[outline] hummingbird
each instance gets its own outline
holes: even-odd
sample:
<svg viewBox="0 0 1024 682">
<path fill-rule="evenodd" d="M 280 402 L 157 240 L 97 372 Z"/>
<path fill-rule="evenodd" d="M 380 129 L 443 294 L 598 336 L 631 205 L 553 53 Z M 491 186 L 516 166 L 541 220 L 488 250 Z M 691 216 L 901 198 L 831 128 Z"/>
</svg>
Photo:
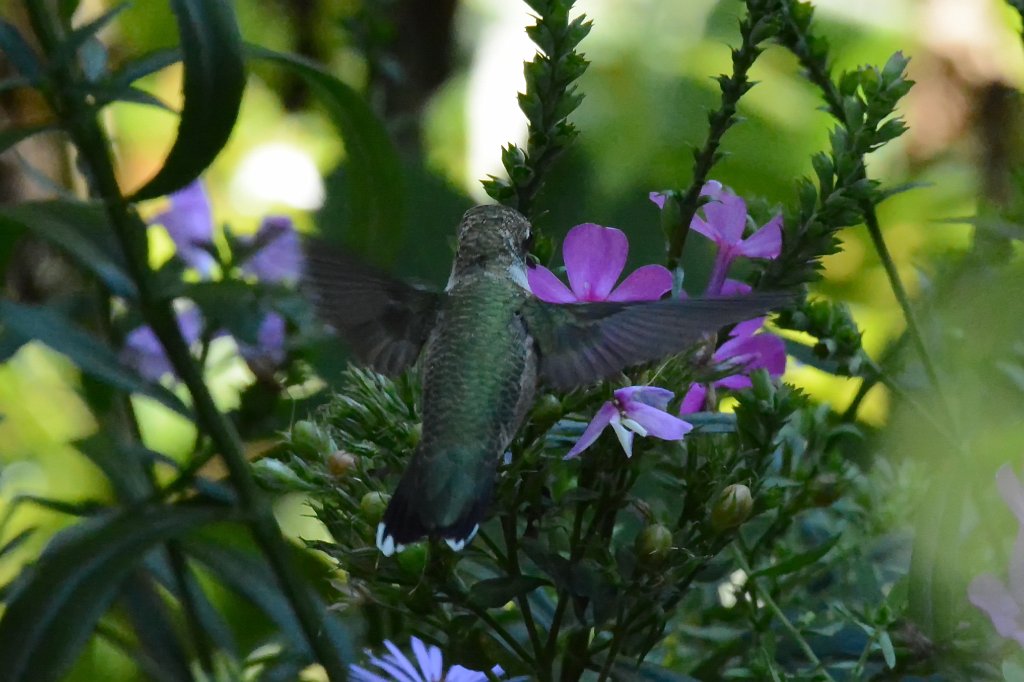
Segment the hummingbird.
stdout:
<svg viewBox="0 0 1024 682">
<path fill-rule="evenodd" d="M 306 243 L 304 282 L 320 317 L 349 345 L 356 360 L 385 375 L 396 376 L 418 363 L 422 381 L 422 435 L 376 530 L 376 545 L 386 557 L 424 537 L 441 538 L 456 552 L 473 539 L 490 501 L 498 463 L 520 427 L 540 386 L 562 392 L 617 375 L 626 368 L 673 355 L 723 326 L 754 317 L 789 300 L 785 294 L 755 294 L 730 298 L 554 304 L 532 296 L 526 278 L 532 226 L 520 212 L 501 205 L 480 205 L 465 212 L 457 231 L 457 251 L 445 291 L 431 291 L 408 284 L 315 240 Z"/>
</svg>

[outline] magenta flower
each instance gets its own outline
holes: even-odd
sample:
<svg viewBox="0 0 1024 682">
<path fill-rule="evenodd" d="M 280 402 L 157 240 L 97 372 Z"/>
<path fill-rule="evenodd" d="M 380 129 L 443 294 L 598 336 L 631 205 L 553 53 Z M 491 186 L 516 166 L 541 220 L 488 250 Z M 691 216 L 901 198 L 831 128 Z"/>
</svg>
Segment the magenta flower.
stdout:
<svg viewBox="0 0 1024 682">
<path fill-rule="evenodd" d="M 302 254 L 298 235 L 290 218 L 283 216 L 267 216 L 263 220 L 255 236 L 241 239 L 244 243 L 258 248 L 242 263 L 242 270 L 262 281 L 269 282 L 293 282 L 298 280 L 300 274 Z"/>
<path fill-rule="evenodd" d="M 239 341 L 238 346 L 240 354 L 257 377 L 266 378 L 271 377 L 274 371 L 284 363 L 287 354 L 285 345 L 286 329 L 285 319 L 278 313 L 271 311 L 264 316 L 257 331 L 256 345 L 250 345 Z"/>
<path fill-rule="evenodd" d="M 386 639 L 384 643 L 390 652 L 382 657 L 370 656 L 370 664 L 378 668 L 383 674 L 372 672 L 357 665 L 350 665 L 351 679 L 357 682 L 484 682 L 488 679 L 485 673 L 468 669 L 458 665 L 453 666 L 445 670 L 443 666 L 443 659 L 440 649 L 435 646 L 426 646 L 419 638 L 411 637 L 411 643 L 415 659 L 415 664 L 394 644 Z M 500 666 L 494 666 L 491 670 L 492 674 L 501 675 L 505 672 Z"/>
<path fill-rule="evenodd" d="M 706 291 L 707 296 L 720 295 L 730 266 L 737 257 L 772 259 L 780 255 L 782 242 L 782 215 L 777 215 L 747 238 L 743 237 L 748 217 L 745 201 L 717 181 L 707 181 L 701 191 L 701 195 L 711 198 L 701 209 L 705 217 L 694 215 L 689 228 L 716 242 L 718 251 Z M 664 208 L 665 194 L 653 192 L 648 197 L 660 208 Z"/>
<path fill-rule="evenodd" d="M 204 277 L 209 277 L 216 261 L 211 253 L 213 246 L 213 222 L 211 205 L 201 181 L 195 180 L 184 188 L 169 195 L 170 208 L 152 218 L 149 223 L 163 225 L 175 245 L 177 256 L 188 266 L 196 270 Z"/>
<path fill-rule="evenodd" d="M 1002 497 L 1016 517 L 1020 525 L 1010 561 L 1008 583 L 991 574 L 980 575 L 971 582 L 968 589 L 968 596 L 971 603 L 986 613 L 1000 636 L 1013 639 L 1024 647 L 1024 489 L 1010 465 L 1003 465 L 996 474 L 997 486 Z"/>
<path fill-rule="evenodd" d="M 142 376 L 151 381 L 157 381 L 165 375 L 174 373 L 171 363 L 153 330 L 148 326 L 140 326 L 131 331 L 126 338 L 124 347 L 121 352 L 121 361 L 133 368 Z M 202 328 L 202 318 L 198 308 L 192 306 L 179 313 L 177 317 L 178 324 L 185 341 L 190 345 L 198 341 Z"/>
<path fill-rule="evenodd" d="M 527 275 L 529 286 L 534 295 L 544 301 L 555 303 L 593 302 L 598 301 L 636 301 L 657 300 L 672 288 L 673 281 L 671 273 L 661 265 L 648 265 L 635 270 L 616 288 L 615 284 L 624 269 L 628 252 L 628 241 L 623 231 L 586 222 L 576 226 L 569 231 L 563 243 L 562 251 L 570 287 L 566 287 L 556 275 L 543 266 L 528 268 Z"/>
<path fill-rule="evenodd" d="M 627 457 L 631 457 L 634 435 L 651 436 L 666 440 L 680 440 L 693 428 L 691 424 L 664 411 L 674 394 L 666 389 L 648 386 L 630 386 L 614 391 L 612 400 L 603 404 L 580 438 L 565 457 L 567 459 L 575 457 L 595 442 L 602 431 L 610 424 L 615 432 Z"/>
<path fill-rule="evenodd" d="M 787 358 L 783 339 L 766 332 L 760 333 L 767 318 L 759 317 L 736 324 L 730 333 L 730 338 L 721 345 L 712 356 L 712 363 L 727 370 L 729 374 L 713 382 L 713 387 L 737 390 L 751 386 L 750 373 L 758 369 L 766 369 L 771 377 L 777 378 L 785 372 Z M 707 384 L 693 383 L 682 399 L 679 414 L 683 415 L 702 411 L 706 404 L 709 390 Z M 722 284 L 721 295 L 731 296 L 749 293 L 751 289 L 748 285 L 732 280 L 727 280 Z"/>
</svg>

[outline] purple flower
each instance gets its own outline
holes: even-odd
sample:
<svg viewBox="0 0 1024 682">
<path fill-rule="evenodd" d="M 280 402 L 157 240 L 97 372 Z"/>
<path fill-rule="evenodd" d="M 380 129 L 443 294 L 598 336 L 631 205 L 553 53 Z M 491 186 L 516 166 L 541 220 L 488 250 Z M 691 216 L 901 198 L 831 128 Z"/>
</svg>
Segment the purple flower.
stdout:
<svg viewBox="0 0 1024 682">
<path fill-rule="evenodd" d="M 257 331 L 256 346 L 238 342 L 239 351 L 252 371 L 257 377 L 266 378 L 272 376 L 274 371 L 284 363 L 287 354 L 285 345 L 286 325 L 285 319 L 278 313 L 271 311 L 265 315 Z"/>
<path fill-rule="evenodd" d="M 254 276 L 258 279 L 267 282 L 295 282 L 300 276 L 302 255 L 298 235 L 290 218 L 283 216 L 267 216 L 263 220 L 256 235 L 243 241 L 258 248 L 245 261 L 242 265 L 243 272 Z"/>
<path fill-rule="evenodd" d="M 484 682 L 488 679 L 485 673 L 468 669 L 458 665 L 453 666 L 445 670 L 443 666 L 443 659 L 440 649 L 435 646 L 426 646 L 419 638 L 411 637 L 411 643 L 415 659 L 415 664 L 394 644 L 386 639 L 384 643 L 390 653 L 380 658 L 370 655 L 370 664 L 381 670 L 384 674 L 369 671 L 357 665 L 350 665 L 351 679 L 357 682 Z M 494 666 L 490 671 L 497 676 L 504 672 L 500 666 Z"/>
<path fill-rule="evenodd" d="M 770 376 L 776 378 L 785 373 L 786 361 L 785 345 L 782 339 L 770 333 L 759 333 L 765 322 L 765 317 L 759 317 L 736 324 L 730 334 L 730 338 L 721 345 L 712 356 L 713 364 L 725 368 L 730 374 L 713 382 L 713 387 L 737 390 L 751 386 L 750 373 L 758 369 L 767 369 Z M 695 383 L 690 386 L 681 403 L 679 413 L 683 415 L 703 411 L 709 389 L 706 384 Z M 748 285 L 732 280 L 726 280 L 721 287 L 721 294 L 729 296 L 745 294 L 751 292 Z"/>
<path fill-rule="evenodd" d="M 730 266 L 737 257 L 768 259 L 776 258 L 781 252 L 781 237 L 782 215 L 777 215 L 747 238 L 742 238 L 748 218 L 745 201 L 717 181 L 707 181 L 701 191 L 701 195 L 711 198 L 702 208 L 704 216 L 694 215 L 690 225 L 691 229 L 714 241 L 718 251 L 706 292 L 708 296 L 720 295 Z M 665 193 L 651 192 L 648 198 L 662 209 L 665 202 Z"/>
<path fill-rule="evenodd" d="M 124 363 L 132 367 L 142 376 L 151 381 L 156 381 L 165 375 L 174 373 L 171 363 L 153 330 L 148 326 L 141 326 L 128 333 L 120 356 Z M 202 318 L 198 308 L 192 306 L 179 313 L 177 319 L 180 330 L 186 342 L 190 345 L 197 341 L 202 329 Z"/>
<path fill-rule="evenodd" d="M 565 238 L 562 249 L 567 274 L 571 289 L 566 287 L 551 271 L 542 266 L 528 268 L 527 275 L 529 286 L 534 295 L 544 301 L 556 303 L 607 301 L 634 301 L 657 300 L 672 288 L 673 281 L 671 273 L 661 265 L 648 265 L 635 270 L 615 289 L 615 284 L 624 268 L 628 252 L 628 240 L 623 232 L 615 228 L 586 223 L 572 228 Z"/>
<path fill-rule="evenodd" d="M 615 390 L 613 400 L 604 403 L 577 442 L 564 459 L 576 457 L 596 440 L 605 427 L 610 424 L 618 437 L 627 457 L 631 457 L 634 434 L 657 437 L 666 440 L 679 440 L 694 427 L 689 423 L 669 414 L 665 411 L 674 394 L 666 389 L 648 386 L 632 386 Z"/>
<path fill-rule="evenodd" d="M 213 234 L 212 208 L 202 183 L 198 179 L 182 189 L 169 195 L 171 207 L 150 220 L 150 224 L 162 224 L 175 245 L 178 257 L 188 266 L 194 268 L 204 277 L 209 277 L 216 261 L 211 253 Z"/>
<path fill-rule="evenodd" d="M 968 589 L 968 597 L 972 604 L 986 612 L 996 630 L 1001 636 L 1014 639 L 1024 647 L 1024 489 L 1010 465 L 1003 465 L 996 474 L 997 486 L 1002 497 L 1018 520 L 1019 528 L 1010 563 L 1008 584 L 991 574 L 980 575 L 971 582 Z"/>
</svg>

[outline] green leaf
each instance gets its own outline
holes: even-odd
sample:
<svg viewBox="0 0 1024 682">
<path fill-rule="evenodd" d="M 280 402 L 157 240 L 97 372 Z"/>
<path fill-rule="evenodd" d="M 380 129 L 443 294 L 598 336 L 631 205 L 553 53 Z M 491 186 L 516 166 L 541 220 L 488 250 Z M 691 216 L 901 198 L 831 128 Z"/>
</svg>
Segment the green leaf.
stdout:
<svg viewBox="0 0 1024 682">
<path fill-rule="evenodd" d="M 87 641 L 97 621 L 110 605 L 126 575 L 159 543 L 205 524 L 225 518 L 224 508 L 159 506 L 125 509 L 88 520 L 59 533 L 50 543 L 37 562 L 19 576 L 7 596 L 6 608 L 0 621 L 0 679 L 45 682 L 60 679 Z"/>
<path fill-rule="evenodd" d="M 180 637 L 173 627 L 167 605 L 158 593 L 156 580 L 144 570 L 135 570 L 123 582 L 118 598 L 118 604 L 123 607 L 138 643 L 137 655 L 144 660 L 146 668 L 158 673 L 160 682 L 190 682 L 194 679 L 190 672 L 188 658 Z"/>
<path fill-rule="evenodd" d="M 404 216 L 401 167 L 397 153 L 387 131 L 358 93 L 317 65 L 301 58 L 249 45 L 246 49 L 251 58 L 271 61 L 286 67 L 304 79 L 319 98 L 344 140 L 346 153 L 346 177 L 349 183 L 350 222 L 338 239 L 355 251 L 371 258 L 379 265 L 391 264 L 401 244 Z"/>
<path fill-rule="evenodd" d="M 172 0 L 171 5 L 176 17 L 180 35 L 184 67 L 184 102 L 176 138 L 165 162 L 156 175 L 133 196 L 134 201 L 165 195 L 186 186 L 207 168 L 227 142 L 236 121 L 245 85 L 245 72 L 242 54 L 242 45 L 231 2 L 227 0 Z"/>
<path fill-rule="evenodd" d="M 123 64 L 120 69 L 110 76 L 108 84 L 115 89 L 129 86 L 139 79 L 166 68 L 182 59 L 181 49 L 175 47 L 156 50 Z"/>
<path fill-rule="evenodd" d="M 59 45 L 53 57 L 56 62 L 68 60 L 82 47 L 92 39 L 94 39 L 97 33 L 114 19 L 119 14 L 128 8 L 129 3 L 120 3 L 94 20 L 72 30 Z"/>
<path fill-rule="evenodd" d="M 19 547 L 37 530 L 35 527 L 31 527 L 22 530 L 0 547 L 0 559 L 16 550 Z"/>
<path fill-rule="evenodd" d="M 894 669 L 896 664 L 896 656 L 893 643 L 889 634 L 887 631 L 881 631 L 879 638 L 879 645 L 883 655 L 887 668 Z"/>
<path fill-rule="evenodd" d="M 38 133 L 49 131 L 56 130 L 57 126 L 53 124 L 44 124 L 31 126 L 10 128 L 0 131 L 0 154 L 22 141 Z"/>
<path fill-rule="evenodd" d="M 469 600 L 485 608 L 498 608 L 503 606 L 514 598 L 525 595 L 542 586 L 551 585 L 549 580 L 535 576 L 520 575 L 481 580 L 472 585 L 469 591 Z"/>
<path fill-rule="evenodd" d="M 8 60 L 20 74 L 34 84 L 41 82 L 43 74 L 43 68 L 38 56 L 14 25 L 6 21 L 0 20 L 0 52 L 6 55 Z"/>
<path fill-rule="evenodd" d="M 841 537 L 841 533 L 837 535 L 808 551 L 789 558 L 776 564 L 753 572 L 750 578 L 765 577 L 778 577 L 790 574 L 820 559 L 837 544 Z"/>
<path fill-rule="evenodd" d="M 71 359 L 83 372 L 116 388 L 149 396 L 191 420 L 190 412 L 173 393 L 158 384 L 150 384 L 121 364 L 114 352 L 94 337 L 81 330 L 62 315 L 48 308 L 27 306 L 9 301 L 0 301 L 0 323 L 3 327 L 3 334 L 25 341 L 36 340 Z"/>
<path fill-rule="evenodd" d="M 44 202 L 28 202 L 0 208 L 0 228 L 28 230 L 55 246 L 74 262 L 93 274 L 114 294 L 131 299 L 137 298 L 137 290 L 133 281 L 125 272 L 118 244 L 106 221 L 106 214 L 99 206 L 67 201 L 48 201 Z"/>
<path fill-rule="evenodd" d="M 184 551 L 192 558 L 205 565 L 225 585 L 250 601 L 267 615 L 279 628 L 282 635 L 287 637 L 292 646 L 311 660 L 313 655 L 290 603 L 281 592 L 275 577 L 263 562 L 254 555 L 238 549 L 228 548 L 214 539 L 205 541 L 194 539 L 183 542 Z M 347 634 L 336 617 L 320 602 L 321 612 L 325 615 L 319 635 L 329 641 L 330 645 L 342 651 L 344 659 L 351 660 L 351 646 Z M 313 597 L 319 603 L 319 597 Z"/>
</svg>

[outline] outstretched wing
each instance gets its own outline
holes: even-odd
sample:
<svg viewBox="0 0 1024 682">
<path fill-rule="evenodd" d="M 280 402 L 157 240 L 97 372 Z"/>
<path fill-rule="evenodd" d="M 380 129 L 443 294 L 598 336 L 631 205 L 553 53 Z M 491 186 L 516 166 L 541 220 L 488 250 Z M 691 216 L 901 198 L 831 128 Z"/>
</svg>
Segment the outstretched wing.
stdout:
<svg viewBox="0 0 1024 682">
<path fill-rule="evenodd" d="M 415 362 L 435 322 L 443 294 L 419 289 L 393 278 L 320 240 L 310 239 L 304 243 L 305 258 L 302 282 L 321 317 L 350 346 L 357 360 L 383 374 L 393 376 L 401 373 Z"/>
<path fill-rule="evenodd" d="M 554 388 L 566 390 L 612 376 L 631 366 L 660 359 L 682 351 L 702 336 L 723 326 L 755 317 L 790 301 L 793 296 L 779 293 L 708 299 L 664 300 L 651 302 L 613 303 L 556 304 L 530 299 L 524 305 L 522 314 L 531 335 L 536 341 L 540 358 L 540 375 L 543 381 Z"/>
</svg>

